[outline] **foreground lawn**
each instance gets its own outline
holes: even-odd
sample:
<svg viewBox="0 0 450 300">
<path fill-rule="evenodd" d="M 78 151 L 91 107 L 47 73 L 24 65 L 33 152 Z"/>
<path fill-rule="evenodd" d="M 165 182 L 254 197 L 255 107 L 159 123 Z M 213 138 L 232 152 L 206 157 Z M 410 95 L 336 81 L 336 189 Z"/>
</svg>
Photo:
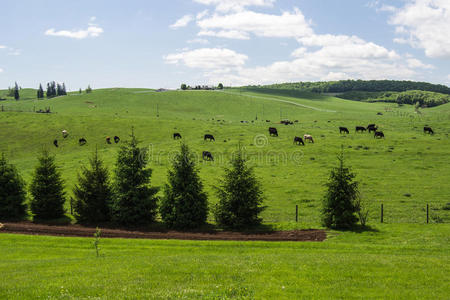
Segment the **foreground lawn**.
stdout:
<svg viewBox="0 0 450 300">
<path fill-rule="evenodd" d="M 97 298 L 105 299 L 168 298 L 259 298 L 285 299 L 302 298 L 340 298 L 447 299 L 450 292 L 448 281 L 450 276 L 449 243 L 450 224 L 416 225 L 391 224 L 378 226 L 372 231 L 362 233 L 346 232 L 330 232 L 328 241 L 322 242 L 229 242 L 100 239 L 101 256 L 97 258 L 92 244 L 93 238 L 66 238 L 0 234 L 0 271 L 2 275 L 0 283 L 0 298 L 15 299 L 44 298 L 70 299 Z"/>
</svg>

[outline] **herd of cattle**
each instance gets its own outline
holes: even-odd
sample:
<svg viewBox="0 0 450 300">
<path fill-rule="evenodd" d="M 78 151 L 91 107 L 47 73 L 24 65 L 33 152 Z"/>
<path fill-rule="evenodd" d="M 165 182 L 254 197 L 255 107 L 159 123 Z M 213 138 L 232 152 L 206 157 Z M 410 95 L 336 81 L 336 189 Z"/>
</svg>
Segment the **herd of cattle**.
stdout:
<svg viewBox="0 0 450 300">
<path fill-rule="evenodd" d="M 374 132 L 374 138 L 386 138 L 383 132 L 378 130 L 378 127 L 374 124 L 370 124 L 366 127 L 362 126 L 355 126 L 355 133 L 361 132 L 360 133 L 367 131 L 370 133 Z M 309 141 L 311 143 L 315 143 L 313 138 L 311 134 L 306 134 L 302 137 L 294 136 L 294 144 L 299 145 L 305 145 L 305 141 Z M 210 151 L 202 151 L 202 159 L 204 160 L 213 161 L 214 159 Z M 278 137 L 278 130 L 274 127 L 269 127 L 268 131 L 270 136 L 274 137 Z M 215 141 L 214 135 L 210 134 L 204 134 L 204 141 Z M 435 134 L 431 127 L 425 126 L 423 129 L 424 133 Z M 340 134 L 349 134 L 349 131 L 347 127 L 339 127 Z M 181 139 L 182 137 L 180 133 L 173 133 L 173 140 Z M 79 139 L 79 145 L 82 146 L 86 144 L 87 140 L 83 137 Z M 62 130 L 62 136 L 65 140 L 69 135 L 67 130 Z M 116 144 L 119 143 L 120 139 L 118 136 L 114 136 L 113 139 Z M 282 121 L 281 124 L 290 125 L 294 123 L 290 121 Z M 111 137 L 107 136 L 106 139 L 106 144 L 111 144 Z M 58 141 L 56 138 L 53 143 L 55 147 L 59 147 Z M 299 123 L 296 119 L 295 123 Z M 271 122 L 268 119 L 267 122 Z M 240 121 L 243 123 L 244 121 Z"/>
</svg>

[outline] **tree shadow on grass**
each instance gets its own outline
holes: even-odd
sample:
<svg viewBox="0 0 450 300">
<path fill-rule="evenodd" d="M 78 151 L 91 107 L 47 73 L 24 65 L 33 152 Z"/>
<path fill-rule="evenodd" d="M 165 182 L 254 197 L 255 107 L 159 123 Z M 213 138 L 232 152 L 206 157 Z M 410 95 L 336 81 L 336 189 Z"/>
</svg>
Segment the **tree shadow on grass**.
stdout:
<svg viewBox="0 0 450 300">
<path fill-rule="evenodd" d="M 379 230 L 375 228 L 368 225 L 362 225 L 358 224 L 353 227 L 354 228 L 348 229 L 341 229 L 337 228 L 334 230 L 337 230 L 345 232 L 364 233 L 362 232 L 379 232 Z"/>
</svg>

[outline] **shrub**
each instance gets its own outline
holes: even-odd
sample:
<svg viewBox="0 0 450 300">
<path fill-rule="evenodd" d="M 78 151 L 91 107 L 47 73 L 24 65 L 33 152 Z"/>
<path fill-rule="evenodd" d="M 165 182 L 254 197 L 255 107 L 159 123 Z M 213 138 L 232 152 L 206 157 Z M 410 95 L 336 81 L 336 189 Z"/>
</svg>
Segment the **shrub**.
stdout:
<svg viewBox="0 0 450 300">
<path fill-rule="evenodd" d="M 261 190 L 261 185 L 255 177 L 253 170 L 246 165 L 246 161 L 243 157 L 240 150 L 232 160 L 230 169 L 225 169 L 225 175 L 222 181 L 223 182 L 217 189 L 219 201 L 216 205 L 214 211 L 215 220 L 220 225 L 227 228 L 234 228 L 239 229 L 259 225 L 262 220 L 258 215 L 266 208 L 262 206 L 263 198 L 263 194 Z"/>
<path fill-rule="evenodd" d="M 15 167 L 7 162 L 5 155 L 2 153 L 0 160 L 0 219 L 18 219 L 23 218 L 26 214 L 26 206 L 25 202 L 26 198 L 25 183 L 18 173 Z"/>
<path fill-rule="evenodd" d="M 114 194 L 112 204 L 112 220 L 117 223 L 124 225 L 140 225 L 149 223 L 154 221 L 157 207 L 157 199 L 156 194 L 158 189 L 154 187 L 150 187 L 150 180 L 152 172 L 151 168 L 146 168 L 147 162 L 145 158 L 147 153 L 146 149 L 137 147 L 139 143 L 132 131 L 131 141 L 127 141 L 122 145 L 117 158 L 113 188 Z"/>
<path fill-rule="evenodd" d="M 75 213 L 75 217 L 78 222 L 85 222 L 89 223 L 110 221 L 110 211 L 109 206 L 111 203 L 112 194 L 109 181 L 108 169 L 103 164 L 96 151 L 92 158 L 90 158 L 90 168 L 82 167 L 81 171 L 78 175 L 78 185 L 75 185 L 73 192 L 74 196 L 74 200 L 73 205 Z"/>
<path fill-rule="evenodd" d="M 358 183 L 354 181 L 355 174 L 351 173 L 349 168 L 345 167 L 343 151 L 340 152 L 342 153 L 338 156 L 339 166 L 331 170 L 329 181 L 326 185 L 327 189 L 323 202 L 322 217 L 323 225 L 329 228 L 346 229 L 350 229 L 354 227 L 358 220 L 356 214 L 359 208 L 358 207 L 357 200 L 359 196 Z"/>
<path fill-rule="evenodd" d="M 48 151 L 44 150 L 39 158 L 39 163 L 35 170 L 30 189 L 32 197 L 31 202 L 31 210 L 37 219 L 55 219 L 63 216 L 65 212 L 64 207 L 65 199 L 64 184 L 59 171 L 57 169 L 54 156 L 51 156 Z"/>
<path fill-rule="evenodd" d="M 160 211 L 162 219 L 169 228 L 188 229 L 198 227 L 206 223 L 208 212 L 207 196 L 203 191 L 203 186 L 198 174 L 198 171 L 195 165 L 194 159 L 187 145 L 182 144 L 181 149 L 174 159 L 172 170 L 168 170 L 168 184 L 165 185 L 164 194 L 161 204 Z"/>
</svg>

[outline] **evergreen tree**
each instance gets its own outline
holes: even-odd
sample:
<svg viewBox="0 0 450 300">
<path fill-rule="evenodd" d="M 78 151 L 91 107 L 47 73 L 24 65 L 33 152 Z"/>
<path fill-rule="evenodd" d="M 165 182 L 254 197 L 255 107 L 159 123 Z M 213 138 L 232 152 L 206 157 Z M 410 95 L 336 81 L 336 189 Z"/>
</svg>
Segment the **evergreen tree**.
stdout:
<svg viewBox="0 0 450 300">
<path fill-rule="evenodd" d="M 232 158 L 232 167 L 225 170 L 225 176 L 222 181 L 223 182 L 217 190 L 219 201 L 216 205 L 214 211 L 216 222 L 223 227 L 239 229 L 259 225 L 262 221 L 259 215 L 265 208 L 262 204 L 263 202 L 263 193 L 261 189 L 261 185 L 258 181 L 254 174 L 253 168 L 248 167 L 241 151 L 240 151 Z"/>
<path fill-rule="evenodd" d="M 65 212 L 64 207 L 65 200 L 64 183 L 55 163 L 55 158 L 48 153 L 45 149 L 39 159 L 39 163 L 35 170 L 32 182 L 30 187 L 30 191 L 32 196 L 31 203 L 31 210 L 37 219 L 55 219 L 63 216 Z"/>
<path fill-rule="evenodd" d="M 173 162 L 173 169 L 168 171 L 168 184 L 165 185 L 164 195 L 161 204 L 160 211 L 162 219 L 167 226 L 171 228 L 186 229 L 198 227 L 206 223 L 208 212 L 207 196 L 203 191 L 203 186 L 200 180 L 193 156 L 190 152 L 187 145 L 182 144 L 180 153 L 175 158 Z"/>
<path fill-rule="evenodd" d="M 56 90 L 56 94 L 57 96 L 61 96 L 63 95 L 62 91 L 62 87 L 58 82 Z"/>
<path fill-rule="evenodd" d="M 47 98 L 51 98 L 52 97 L 51 92 L 51 88 L 50 83 L 47 83 L 47 88 L 46 92 Z"/>
<path fill-rule="evenodd" d="M 40 83 L 39 88 L 37 92 L 37 98 L 39 99 L 44 98 L 44 92 L 41 84 Z"/>
<path fill-rule="evenodd" d="M 82 89 L 80 87 L 79 91 L 79 94 L 82 94 Z"/>
<path fill-rule="evenodd" d="M 358 218 L 356 215 L 359 209 L 357 201 L 359 196 L 358 182 L 354 181 L 355 175 L 351 172 L 349 168 L 345 167 L 344 160 L 343 149 L 338 157 L 339 165 L 335 168 L 331 170 L 329 181 L 326 185 L 327 187 L 327 191 L 323 201 L 322 217 L 323 225 L 329 228 L 350 229 L 358 222 Z"/>
<path fill-rule="evenodd" d="M 112 194 L 109 182 L 109 176 L 107 167 L 104 166 L 103 161 L 99 158 L 97 150 L 90 160 L 90 168 L 82 167 L 81 171 L 78 175 L 78 185 L 75 185 L 73 192 L 75 201 L 74 204 L 75 217 L 78 222 L 83 222 L 92 223 L 110 221 L 110 211 L 109 206 L 111 203 Z"/>
<path fill-rule="evenodd" d="M 150 187 L 150 180 L 152 172 L 151 168 L 146 168 L 147 163 L 145 157 L 147 153 L 146 149 L 138 147 L 138 142 L 133 131 L 131 135 L 131 140 L 126 142 L 122 145 L 117 158 L 113 187 L 114 193 L 112 205 L 112 218 L 114 222 L 125 225 L 137 225 L 149 223 L 154 221 L 157 209 L 157 199 L 156 194 L 158 189 L 154 187 Z"/>
<path fill-rule="evenodd" d="M 20 96 L 19 92 L 19 88 L 17 82 L 15 82 L 14 92 L 14 96 L 15 100 L 19 100 Z"/>
<path fill-rule="evenodd" d="M 92 88 L 90 86 L 89 84 L 86 90 L 86 93 L 91 93 L 92 92 Z"/>
<path fill-rule="evenodd" d="M 18 219 L 23 218 L 26 214 L 26 206 L 25 202 L 26 198 L 25 183 L 18 173 L 15 167 L 7 162 L 4 154 L 2 153 L 0 160 L 0 219 Z"/>
<path fill-rule="evenodd" d="M 187 89 L 187 85 L 183 83 L 182 85 L 181 83 L 181 88 L 182 90 L 186 90 Z"/>
<path fill-rule="evenodd" d="M 218 89 L 223 89 L 224 87 L 222 83 L 219 83 L 218 85 Z"/>
<path fill-rule="evenodd" d="M 67 95 L 65 83 L 63 83 L 62 86 L 62 95 Z"/>
</svg>

